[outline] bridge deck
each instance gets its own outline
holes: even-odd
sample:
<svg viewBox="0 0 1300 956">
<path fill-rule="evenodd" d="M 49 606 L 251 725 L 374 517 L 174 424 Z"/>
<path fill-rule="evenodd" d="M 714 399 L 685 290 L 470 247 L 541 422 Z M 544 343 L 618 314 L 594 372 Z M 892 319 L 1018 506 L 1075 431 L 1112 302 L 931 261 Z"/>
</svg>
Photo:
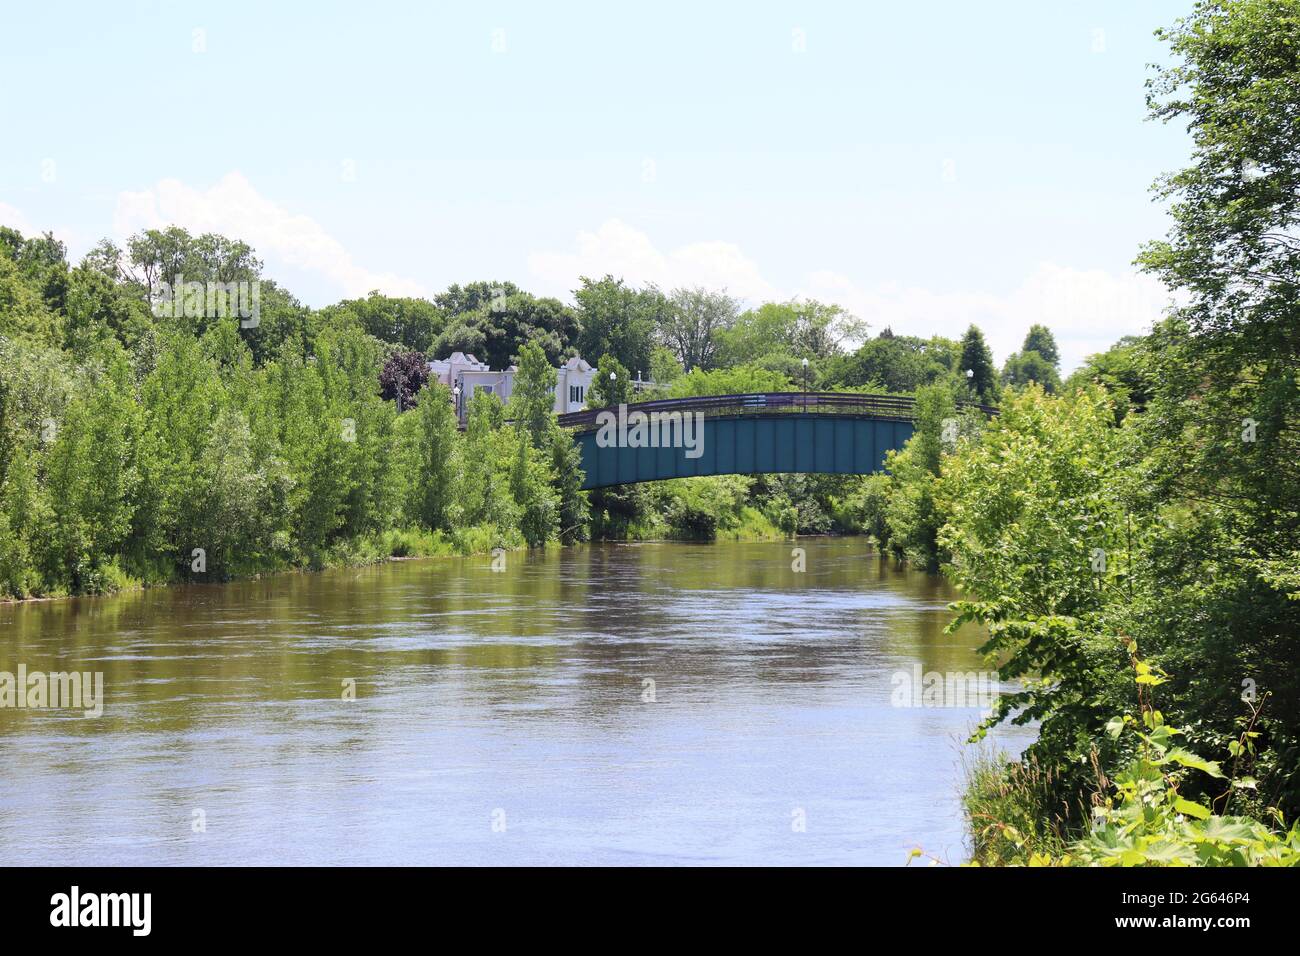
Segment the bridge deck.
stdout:
<svg viewBox="0 0 1300 956">
<path fill-rule="evenodd" d="M 618 408 L 591 409 L 559 416 L 559 424 L 573 430 L 580 450 L 586 488 L 705 475 L 783 473 L 868 474 L 883 469 L 888 450 L 901 448 L 913 431 L 917 403 L 911 398 L 853 393 L 810 392 L 707 396 L 639 402 Z M 650 422 L 674 415 L 683 428 L 633 428 L 634 417 Z M 617 418 L 617 427 L 601 429 L 610 418 Z M 973 406 L 990 415 L 996 410 L 983 406 Z"/>
<path fill-rule="evenodd" d="M 784 413 L 807 414 L 845 414 L 890 420 L 911 421 L 915 419 L 915 400 L 911 397 L 842 392 L 779 392 L 705 396 L 654 400 L 627 404 L 628 413 L 635 411 L 646 413 L 701 412 L 707 417 Z M 598 427 L 597 416 L 608 409 L 587 409 L 557 416 L 560 426 L 581 431 Z M 964 402 L 958 408 L 974 408 L 988 415 L 996 414 L 996 409 L 990 406 Z"/>
</svg>

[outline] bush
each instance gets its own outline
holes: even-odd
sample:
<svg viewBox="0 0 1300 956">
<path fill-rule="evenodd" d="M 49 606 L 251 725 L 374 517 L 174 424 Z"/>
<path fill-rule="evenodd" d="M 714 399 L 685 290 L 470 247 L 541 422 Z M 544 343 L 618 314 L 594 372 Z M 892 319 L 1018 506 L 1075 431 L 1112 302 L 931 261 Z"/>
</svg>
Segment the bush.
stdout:
<svg viewBox="0 0 1300 956">
<path fill-rule="evenodd" d="M 1176 743 L 1185 732 L 1168 724 L 1151 699 L 1151 690 L 1167 682 L 1169 675 L 1138 657 L 1136 642 L 1124 638 L 1138 692 L 1138 715 L 1127 713 L 1112 718 L 1105 727 L 1108 736 L 1133 755 L 1111 781 L 1101 779 L 1088 832 L 1061 850 L 1054 834 L 1043 836 L 1037 803 L 1045 791 L 1036 786 L 1042 777 L 1024 765 L 980 771 L 974 776 L 966 804 L 981 814 L 972 816 L 977 863 L 1042 866 L 1300 866 L 1300 822 L 1285 830 L 1281 812 L 1269 812 L 1278 829 L 1250 817 L 1214 813 L 1211 807 L 1182 795 L 1188 779 L 1202 775 L 1223 782 L 1228 803 L 1234 790 L 1253 790 L 1257 782 L 1250 777 L 1225 775 L 1217 762 L 1206 760 Z M 1246 729 L 1238 742 L 1238 754 L 1253 753 L 1254 730 Z M 992 822 L 989 827 L 980 827 L 985 812 Z M 1009 821 L 1023 822 L 1024 833 Z"/>
</svg>

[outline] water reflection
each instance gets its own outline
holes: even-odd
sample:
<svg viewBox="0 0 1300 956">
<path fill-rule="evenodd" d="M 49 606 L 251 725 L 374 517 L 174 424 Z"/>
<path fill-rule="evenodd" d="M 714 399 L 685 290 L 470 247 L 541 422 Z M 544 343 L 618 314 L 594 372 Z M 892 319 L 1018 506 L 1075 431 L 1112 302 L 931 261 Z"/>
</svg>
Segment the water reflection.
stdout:
<svg viewBox="0 0 1300 956">
<path fill-rule="evenodd" d="M 803 540 L 807 572 L 795 573 L 789 543 L 599 545 L 508 557 L 505 572 L 492 572 L 489 558 L 424 561 L 0 609 L 0 669 L 104 671 L 107 702 L 104 717 L 92 721 L 63 712 L 0 709 L 0 751 L 5 783 L 0 803 L 0 860 L 7 863 L 550 862 L 899 863 L 913 843 L 961 856 L 956 742 L 980 717 L 972 709 L 902 709 L 889 706 L 890 675 L 919 663 L 925 671 L 978 670 L 978 630 L 944 635 L 952 593 L 944 582 L 882 561 L 857 540 Z M 207 830 L 194 832 L 199 810 Z"/>
</svg>

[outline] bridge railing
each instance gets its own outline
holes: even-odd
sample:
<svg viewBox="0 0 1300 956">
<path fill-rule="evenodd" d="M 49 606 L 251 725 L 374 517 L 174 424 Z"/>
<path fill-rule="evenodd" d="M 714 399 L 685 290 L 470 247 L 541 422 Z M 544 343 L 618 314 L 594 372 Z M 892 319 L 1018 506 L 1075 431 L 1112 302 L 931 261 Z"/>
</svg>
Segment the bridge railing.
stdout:
<svg viewBox="0 0 1300 956">
<path fill-rule="evenodd" d="M 915 400 L 909 397 L 842 392 L 780 392 L 688 397 L 672 399 L 661 399 L 627 404 L 628 411 L 671 413 L 701 412 L 710 417 L 720 417 L 764 413 L 795 413 L 844 414 L 907 421 L 915 419 Z M 599 413 L 611 409 L 594 408 L 557 416 L 561 427 L 581 429 L 596 427 Z M 989 415 L 997 413 L 993 407 L 961 402 L 959 407 L 973 407 Z"/>
</svg>

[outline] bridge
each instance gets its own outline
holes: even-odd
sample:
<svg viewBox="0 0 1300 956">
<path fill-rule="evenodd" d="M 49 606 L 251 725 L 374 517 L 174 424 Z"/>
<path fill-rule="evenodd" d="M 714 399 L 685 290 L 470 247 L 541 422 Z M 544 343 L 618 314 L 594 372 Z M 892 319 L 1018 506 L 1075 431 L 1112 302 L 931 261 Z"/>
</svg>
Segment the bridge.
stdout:
<svg viewBox="0 0 1300 956">
<path fill-rule="evenodd" d="M 584 489 L 648 481 L 707 475 L 781 473 L 868 474 L 882 470 L 887 451 L 901 448 L 914 431 L 915 401 L 907 397 L 834 392 L 787 392 L 695 397 L 641 402 L 616 408 L 590 409 L 557 417 L 560 425 L 574 430 L 585 474 Z M 995 409 L 968 405 L 991 415 Z"/>
</svg>

